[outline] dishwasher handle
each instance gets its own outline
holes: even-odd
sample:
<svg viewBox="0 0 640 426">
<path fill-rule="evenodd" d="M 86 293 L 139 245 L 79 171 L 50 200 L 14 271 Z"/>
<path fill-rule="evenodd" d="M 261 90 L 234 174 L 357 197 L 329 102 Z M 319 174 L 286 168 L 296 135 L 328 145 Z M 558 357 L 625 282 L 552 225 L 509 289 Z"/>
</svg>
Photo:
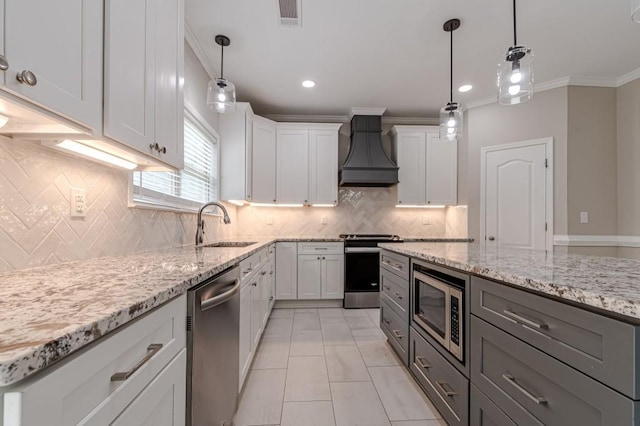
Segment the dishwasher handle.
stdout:
<svg viewBox="0 0 640 426">
<path fill-rule="evenodd" d="M 201 300 L 201 311 L 205 311 L 221 304 L 228 300 L 239 291 L 240 287 L 240 280 L 236 278 L 233 287 L 229 290 L 223 293 L 210 298 Z"/>
</svg>

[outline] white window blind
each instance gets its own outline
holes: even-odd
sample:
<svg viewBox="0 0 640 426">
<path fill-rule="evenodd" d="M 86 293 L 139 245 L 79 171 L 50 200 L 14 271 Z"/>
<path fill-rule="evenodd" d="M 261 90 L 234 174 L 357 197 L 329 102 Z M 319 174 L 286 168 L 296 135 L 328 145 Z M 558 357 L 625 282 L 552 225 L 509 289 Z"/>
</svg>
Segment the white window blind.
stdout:
<svg viewBox="0 0 640 426">
<path fill-rule="evenodd" d="M 191 210 L 197 208 L 206 201 L 217 200 L 218 152 L 217 137 L 204 126 L 199 124 L 193 114 L 185 110 L 184 129 L 184 168 L 179 172 L 133 172 L 133 201 L 150 205 L 170 207 L 170 208 Z"/>
</svg>

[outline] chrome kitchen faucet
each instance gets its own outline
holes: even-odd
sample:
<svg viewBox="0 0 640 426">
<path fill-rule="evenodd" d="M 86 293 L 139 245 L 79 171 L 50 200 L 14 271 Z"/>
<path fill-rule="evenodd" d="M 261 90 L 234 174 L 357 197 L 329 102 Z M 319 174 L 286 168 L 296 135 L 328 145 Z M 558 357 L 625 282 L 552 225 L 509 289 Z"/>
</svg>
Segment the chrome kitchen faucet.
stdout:
<svg viewBox="0 0 640 426">
<path fill-rule="evenodd" d="M 196 246 L 203 243 L 204 227 L 204 221 L 202 217 L 203 210 L 207 207 L 212 206 L 217 206 L 222 210 L 223 214 L 223 218 L 224 224 L 230 224 L 231 220 L 226 209 L 223 205 L 216 201 L 212 201 L 204 204 L 198 211 L 197 219 Z"/>
</svg>

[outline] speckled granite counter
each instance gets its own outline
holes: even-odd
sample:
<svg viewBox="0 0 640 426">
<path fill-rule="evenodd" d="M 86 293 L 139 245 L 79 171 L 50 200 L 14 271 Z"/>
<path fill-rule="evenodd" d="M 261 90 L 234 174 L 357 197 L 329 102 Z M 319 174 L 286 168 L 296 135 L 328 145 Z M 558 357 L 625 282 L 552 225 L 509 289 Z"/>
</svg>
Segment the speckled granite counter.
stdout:
<svg viewBox="0 0 640 426">
<path fill-rule="evenodd" d="M 169 300 L 186 292 L 189 288 L 235 264 L 276 240 L 274 237 L 246 237 L 241 240 L 258 242 L 248 247 L 207 248 L 196 250 L 193 246 L 117 257 L 109 257 L 16 271 L 0 275 L 0 386 L 6 386 L 50 365 L 98 338 Z M 276 239 L 280 241 L 342 241 L 338 238 L 295 237 Z"/>
<path fill-rule="evenodd" d="M 441 243 L 437 244 L 420 242 L 399 244 L 379 244 L 384 248 L 401 254 L 447 266 L 491 279 L 502 281 L 522 288 L 532 290 L 610 312 L 627 316 L 636 320 L 640 318 L 640 261 L 636 260 L 608 257 L 575 255 L 523 250 L 483 250 L 479 244 Z"/>
</svg>

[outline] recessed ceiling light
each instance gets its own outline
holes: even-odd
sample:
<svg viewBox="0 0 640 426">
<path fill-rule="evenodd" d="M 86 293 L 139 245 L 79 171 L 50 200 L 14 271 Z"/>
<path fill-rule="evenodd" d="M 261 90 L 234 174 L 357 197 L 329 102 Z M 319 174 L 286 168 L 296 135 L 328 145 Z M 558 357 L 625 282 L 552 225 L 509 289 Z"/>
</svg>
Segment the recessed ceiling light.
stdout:
<svg viewBox="0 0 640 426">
<path fill-rule="evenodd" d="M 303 87 L 307 88 L 311 88 L 315 86 L 315 81 L 311 80 L 306 80 L 302 82 Z"/>
<path fill-rule="evenodd" d="M 465 85 L 460 86 L 458 90 L 460 91 L 458 92 L 467 92 L 471 90 L 473 86 L 469 84 L 465 84 Z"/>
</svg>

